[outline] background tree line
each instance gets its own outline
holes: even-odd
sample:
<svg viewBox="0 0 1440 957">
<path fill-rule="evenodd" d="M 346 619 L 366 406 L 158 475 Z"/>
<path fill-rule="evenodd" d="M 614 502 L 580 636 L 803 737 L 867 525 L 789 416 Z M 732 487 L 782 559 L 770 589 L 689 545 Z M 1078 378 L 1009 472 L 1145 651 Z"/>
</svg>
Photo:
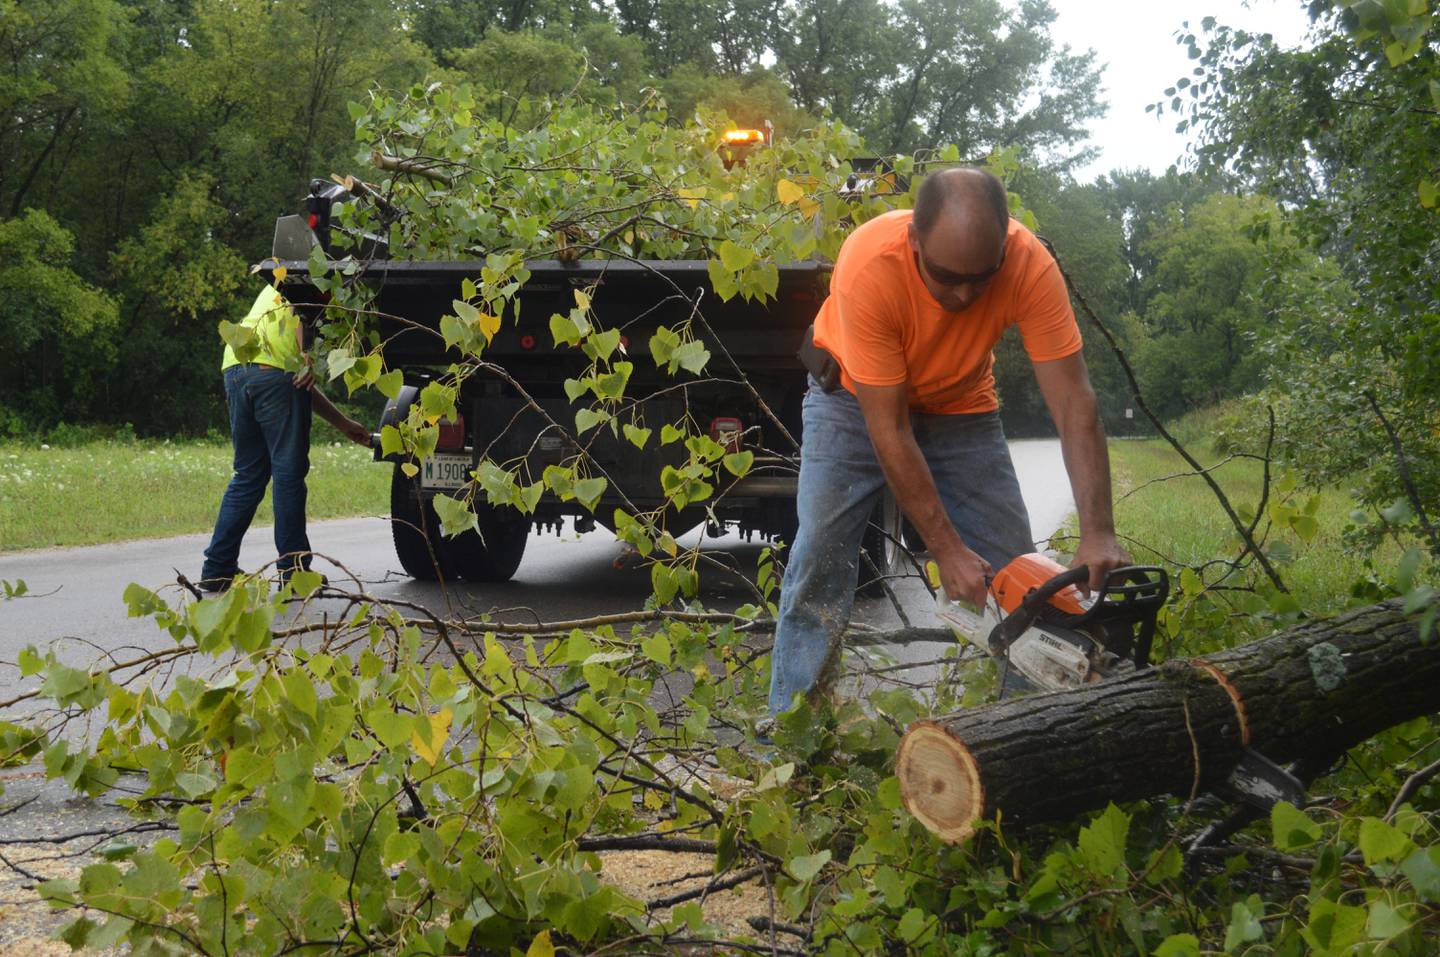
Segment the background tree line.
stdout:
<svg viewBox="0 0 1440 957">
<path fill-rule="evenodd" d="M 973 158 L 1008 148 L 1019 161 L 1013 182 L 1095 307 L 1124 342 L 1155 410 L 1165 416 L 1265 389 L 1290 425 L 1281 439 L 1326 480 L 1395 455 L 1380 414 L 1412 450 L 1418 505 L 1440 493 L 1433 465 L 1437 354 L 1436 173 L 1429 150 L 1440 111 L 1435 39 L 1426 19 L 1381 4 L 1312 2 L 1313 42 L 1295 51 L 1207 20 L 1179 37 L 1196 66 L 1156 105 L 1166 121 L 1195 127 L 1204 142 L 1191 172 L 1118 171 L 1083 184 L 1071 174 L 1090 155 L 1085 124 L 1102 113 L 1095 54 L 1072 49 L 1053 33 L 1054 12 L 1044 0 L 614 0 L 128 0 L 0 0 L 0 382 L 0 434 L 31 434 L 63 423 L 129 423 L 142 434 L 193 434 L 223 424 L 215 323 L 243 312 L 252 291 L 245 267 L 267 253 L 274 216 L 296 209 L 312 177 L 362 170 L 346 105 L 377 85 L 396 89 L 433 78 L 476 85 L 490 114 L 513 123 L 535 122 L 535 102 L 567 94 L 609 104 L 634 104 L 653 90 L 679 118 L 701 105 L 723 109 L 742 126 L 773 120 L 779 137 L 828 112 L 862 133 L 874 154 L 952 142 Z M 1006 422 L 1017 435 L 1048 428 L 1016 341 L 998 353 Z M 1136 429 L 1119 369 L 1093 334 L 1087 346 L 1111 431 Z M 1377 479 L 1376 501 L 1400 488 Z M 1263 415 L 1239 415 L 1236 436 Z"/>
</svg>

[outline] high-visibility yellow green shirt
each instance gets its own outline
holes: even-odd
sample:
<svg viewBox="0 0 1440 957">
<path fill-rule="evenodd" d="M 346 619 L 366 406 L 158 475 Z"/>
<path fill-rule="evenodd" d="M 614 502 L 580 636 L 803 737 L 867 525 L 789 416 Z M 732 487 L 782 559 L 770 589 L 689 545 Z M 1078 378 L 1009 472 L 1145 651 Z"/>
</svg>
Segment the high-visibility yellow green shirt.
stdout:
<svg viewBox="0 0 1440 957">
<path fill-rule="evenodd" d="M 301 364 L 301 352 L 297 334 L 299 319 L 273 286 L 267 285 L 259 294 L 246 317 L 241 321 L 241 325 L 252 328 L 256 334 L 259 352 L 251 361 L 284 369 L 295 369 Z M 232 347 L 227 344 L 221 366 L 222 371 L 241 362 Z"/>
</svg>

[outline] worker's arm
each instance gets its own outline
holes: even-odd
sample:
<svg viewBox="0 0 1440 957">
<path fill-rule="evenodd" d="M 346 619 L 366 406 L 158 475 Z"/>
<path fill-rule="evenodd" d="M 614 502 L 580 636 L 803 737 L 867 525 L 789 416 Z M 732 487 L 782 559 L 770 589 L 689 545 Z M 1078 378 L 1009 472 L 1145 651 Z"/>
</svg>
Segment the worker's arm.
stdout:
<svg viewBox="0 0 1440 957">
<path fill-rule="evenodd" d="M 319 388 L 312 383 L 310 389 L 314 411 L 352 441 L 368 448 L 371 444 L 371 434 L 363 424 L 347 416 L 332 404 Z"/>
<path fill-rule="evenodd" d="M 1063 457 L 1079 516 L 1080 538 L 1072 566 L 1086 565 L 1090 568 L 1089 591 L 1100 590 L 1109 571 L 1130 563 L 1130 556 L 1119 546 L 1114 530 L 1111 495 L 1112 491 L 1107 446 L 1096 400 L 1082 355 L 1076 353 L 1060 359 L 1034 363 L 1036 379 L 1045 402 L 1059 433 Z"/>
<path fill-rule="evenodd" d="M 293 379 L 296 388 L 310 390 L 313 410 L 348 438 L 356 443 L 367 447 L 371 446 L 371 434 L 364 425 L 348 417 L 334 406 L 315 383 L 312 363 L 309 354 L 304 351 L 303 328 L 299 322 L 295 324 L 297 340 L 301 347 L 302 368 L 294 374 Z"/>
<path fill-rule="evenodd" d="M 887 481 L 901 508 L 922 537 L 939 567 L 941 582 L 947 595 L 967 599 L 983 606 L 986 586 L 985 579 L 992 571 L 988 563 L 965 545 L 942 504 L 933 477 L 911 430 L 906 385 L 868 386 L 856 383 L 856 392 L 870 438 Z"/>
</svg>

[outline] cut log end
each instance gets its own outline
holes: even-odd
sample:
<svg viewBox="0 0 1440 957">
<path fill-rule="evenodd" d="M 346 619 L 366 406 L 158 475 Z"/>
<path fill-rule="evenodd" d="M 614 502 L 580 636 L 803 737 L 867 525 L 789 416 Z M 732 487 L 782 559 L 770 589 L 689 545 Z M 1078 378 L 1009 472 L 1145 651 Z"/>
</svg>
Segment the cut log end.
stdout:
<svg viewBox="0 0 1440 957">
<path fill-rule="evenodd" d="M 902 801 L 907 811 L 943 840 L 959 844 L 972 836 L 983 813 L 984 795 L 977 761 L 963 743 L 940 724 L 932 721 L 923 721 L 913 724 L 901 740 L 897 754 L 896 767 Z"/>
</svg>

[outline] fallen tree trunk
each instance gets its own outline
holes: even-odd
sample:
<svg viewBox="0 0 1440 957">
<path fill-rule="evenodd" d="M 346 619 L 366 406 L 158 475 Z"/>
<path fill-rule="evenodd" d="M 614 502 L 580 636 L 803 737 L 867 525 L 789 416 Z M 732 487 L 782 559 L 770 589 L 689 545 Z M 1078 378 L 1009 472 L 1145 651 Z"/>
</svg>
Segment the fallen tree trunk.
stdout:
<svg viewBox="0 0 1440 957">
<path fill-rule="evenodd" d="M 1416 620 L 1401 613 L 1399 602 L 1386 602 L 1328 620 L 1305 623 L 1242 647 L 1203 658 L 1177 661 L 1077 689 L 1012 700 L 913 725 L 902 738 L 897 754 L 897 773 L 906 809 L 936 834 L 957 844 L 973 834 L 978 823 L 1000 812 L 1006 824 L 1065 819 L 1105 805 L 1168 793 L 1184 795 L 1221 786 L 1247 746 L 1281 763 L 1336 755 L 1389 727 L 1440 710 L 1440 642 L 1422 643 Z"/>
</svg>

